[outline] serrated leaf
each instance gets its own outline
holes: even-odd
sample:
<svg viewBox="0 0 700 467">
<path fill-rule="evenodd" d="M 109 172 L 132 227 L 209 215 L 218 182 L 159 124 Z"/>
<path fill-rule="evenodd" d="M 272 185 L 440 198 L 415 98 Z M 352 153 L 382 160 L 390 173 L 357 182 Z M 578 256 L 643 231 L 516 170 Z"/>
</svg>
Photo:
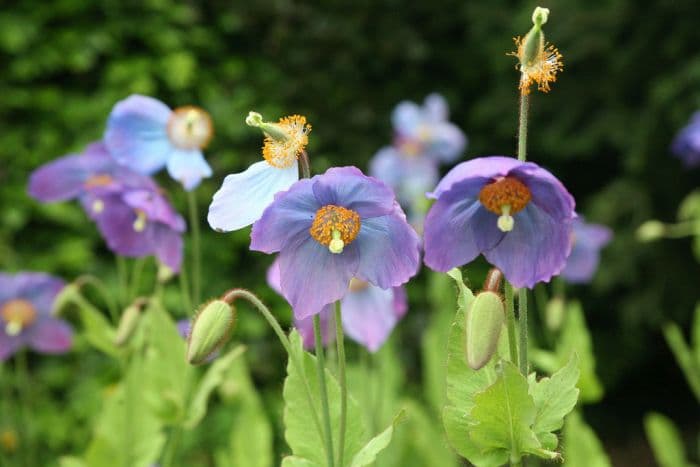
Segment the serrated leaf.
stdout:
<svg viewBox="0 0 700 467">
<path fill-rule="evenodd" d="M 564 438 L 563 446 L 564 452 L 564 465 L 567 467 L 611 467 L 611 463 L 603 448 L 602 444 L 590 426 L 586 424 L 581 415 L 577 410 L 567 416 L 563 434 Z"/>
<path fill-rule="evenodd" d="M 392 423 L 392 424 L 381 433 L 370 440 L 353 458 L 351 463 L 351 467 L 364 467 L 374 462 L 378 454 L 388 446 L 391 441 L 396 427 L 405 417 L 405 411 L 402 411 L 397 414 Z"/>
<path fill-rule="evenodd" d="M 465 312 L 473 300 L 474 296 L 470 289 L 464 284 L 463 279 L 461 272 L 458 268 L 454 268 L 447 272 L 447 275 L 451 277 L 456 283 L 458 290 L 458 296 L 457 300 L 458 310 Z"/>
<path fill-rule="evenodd" d="M 644 423 L 646 433 L 656 460 L 660 467 L 683 467 L 689 465 L 682 439 L 678 430 L 672 421 L 667 417 L 658 413 L 651 413 L 645 416 Z"/>
</svg>

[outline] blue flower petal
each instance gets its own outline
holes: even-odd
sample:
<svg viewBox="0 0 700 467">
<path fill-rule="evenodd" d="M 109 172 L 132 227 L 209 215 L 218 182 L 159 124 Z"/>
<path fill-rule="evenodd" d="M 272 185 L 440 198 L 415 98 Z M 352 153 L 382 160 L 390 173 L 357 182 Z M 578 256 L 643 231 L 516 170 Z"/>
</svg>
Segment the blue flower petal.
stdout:
<svg viewBox="0 0 700 467">
<path fill-rule="evenodd" d="M 401 315 L 396 311 L 394 296 L 394 289 L 384 289 L 371 285 L 361 290 L 350 292 L 343 298 L 341 311 L 344 330 L 350 338 L 364 346 L 371 352 L 376 352 L 386 340 L 397 323 Z"/>
<path fill-rule="evenodd" d="M 167 169 L 170 176 L 175 180 L 181 183 L 186 190 L 190 191 L 196 188 L 200 183 L 203 178 L 209 178 L 212 174 L 212 169 L 204 158 L 201 150 L 190 150 L 176 149 L 171 152 L 167 162 Z"/>
<path fill-rule="evenodd" d="M 358 168 L 351 166 L 328 169 L 322 176 L 313 177 L 313 192 L 321 205 L 335 205 L 345 207 L 356 212 L 363 218 L 382 216 L 392 212 L 394 204 L 394 194 L 391 189 L 379 180 L 365 176 Z"/>
</svg>

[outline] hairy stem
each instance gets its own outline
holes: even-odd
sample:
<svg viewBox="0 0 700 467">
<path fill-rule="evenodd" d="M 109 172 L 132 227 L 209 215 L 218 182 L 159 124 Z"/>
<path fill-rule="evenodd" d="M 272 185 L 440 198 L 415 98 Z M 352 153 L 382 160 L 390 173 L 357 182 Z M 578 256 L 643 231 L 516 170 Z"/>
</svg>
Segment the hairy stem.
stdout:
<svg viewBox="0 0 700 467">
<path fill-rule="evenodd" d="M 320 323 L 320 316 L 317 314 L 313 316 L 313 323 L 315 342 L 317 366 L 318 379 L 324 424 L 324 439 L 329 467 L 334 467 L 334 454 L 332 436 L 328 395 L 325 374 L 325 367 L 323 347 L 323 342 Z"/>
<path fill-rule="evenodd" d="M 341 410 L 339 428 L 338 466 L 343 466 L 343 462 L 346 428 L 347 406 L 347 389 L 345 369 L 345 361 L 344 336 L 342 325 L 341 306 L 340 300 L 335 305 L 336 338 L 338 355 L 338 373 L 341 395 Z"/>
</svg>

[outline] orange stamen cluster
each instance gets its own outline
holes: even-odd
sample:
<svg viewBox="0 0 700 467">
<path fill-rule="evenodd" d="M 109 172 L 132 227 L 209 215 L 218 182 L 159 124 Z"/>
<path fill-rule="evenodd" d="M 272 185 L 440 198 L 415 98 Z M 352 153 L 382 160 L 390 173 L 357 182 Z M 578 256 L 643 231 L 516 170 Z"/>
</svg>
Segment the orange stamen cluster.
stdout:
<svg viewBox="0 0 700 467">
<path fill-rule="evenodd" d="M 180 148 L 189 150 L 202 149 L 208 145 L 212 138 L 214 133 L 212 120 L 208 113 L 199 107 L 193 106 L 184 106 L 175 109 L 169 119 L 167 125 L 167 133 L 170 140 L 174 145 Z"/>
<path fill-rule="evenodd" d="M 268 135 L 265 137 L 263 149 L 263 156 L 270 165 L 277 168 L 289 168 L 303 151 L 308 143 L 308 135 L 311 130 L 311 125 L 307 123 L 305 116 L 295 115 L 281 118 L 276 125 L 287 135 L 285 140 L 276 139 Z"/>
<path fill-rule="evenodd" d="M 525 41 L 520 37 L 515 37 L 514 41 L 518 50 L 509 54 L 518 58 L 521 62 L 515 66 L 521 73 L 519 88 L 522 94 L 529 94 L 531 85 L 537 82 L 538 90 L 545 93 L 550 91 L 550 83 L 555 82 L 557 73 L 563 70 L 562 56 L 556 47 L 548 43 L 541 43 L 536 59 L 529 63 L 525 63 L 524 56 L 524 45 Z"/>
<path fill-rule="evenodd" d="M 351 292 L 357 292 L 361 291 L 365 289 L 369 286 L 368 282 L 353 277 L 350 282 L 349 285 L 348 290 Z"/>
<path fill-rule="evenodd" d="M 99 187 L 103 187 L 108 186 L 113 183 L 113 179 L 110 175 L 106 174 L 97 174 L 88 178 L 84 183 L 84 188 L 89 189 Z"/>
<path fill-rule="evenodd" d="M 23 299 L 13 299 L 3 304 L 0 310 L 0 317 L 7 323 L 14 323 L 20 325 L 21 328 L 24 328 L 31 324 L 36 320 L 37 314 L 35 309 L 32 303 Z"/>
<path fill-rule="evenodd" d="M 510 206 L 510 214 L 517 213 L 527 205 L 531 199 L 531 192 L 523 182 L 511 177 L 505 177 L 486 185 L 481 190 L 479 196 L 479 200 L 486 209 L 496 214 L 501 215 L 503 211 L 503 206 Z"/>
<path fill-rule="evenodd" d="M 322 245 L 329 246 L 333 237 L 333 232 L 336 231 L 340 233 L 340 238 L 346 245 L 354 241 L 358 234 L 360 229 L 361 223 L 359 214 L 354 211 L 340 206 L 332 205 L 327 205 L 320 208 L 316 213 L 310 229 L 311 236 Z"/>
</svg>

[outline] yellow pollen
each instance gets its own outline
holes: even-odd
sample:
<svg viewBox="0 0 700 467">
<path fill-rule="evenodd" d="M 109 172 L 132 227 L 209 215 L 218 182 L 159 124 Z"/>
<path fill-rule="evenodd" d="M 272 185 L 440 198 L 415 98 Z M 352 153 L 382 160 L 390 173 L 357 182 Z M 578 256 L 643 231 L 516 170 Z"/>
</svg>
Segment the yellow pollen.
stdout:
<svg viewBox="0 0 700 467">
<path fill-rule="evenodd" d="M 548 43 L 541 45 L 539 51 L 535 60 L 528 64 L 523 63 L 524 49 L 524 40 L 520 37 L 516 37 L 514 40 L 518 51 L 507 54 L 517 57 L 520 61 L 515 67 L 521 72 L 521 77 L 519 87 L 522 94 L 530 94 L 530 85 L 537 83 L 538 90 L 542 92 L 549 92 L 551 83 L 555 82 L 557 73 L 563 70 L 562 56 L 556 47 Z"/>
<path fill-rule="evenodd" d="M 107 174 L 97 174 L 88 178 L 84 183 L 84 187 L 87 189 L 98 187 L 104 187 L 109 185 L 113 183 L 113 180 L 111 176 Z"/>
<path fill-rule="evenodd" d="M 205 148 L 212 139 L 214 132 L 211 118 L 207 112 L 200 108 L 195 106 L 183 106 L 175 109 L 168 120 L 167 127 L 167 133 L 170 140 L 177 147 L 190 150 Z"/>
<path fill-rule="evenodd" d="M 136 220 L 134 221 L 133 226 L 134 231 L 138 232 L 142 232 L 144 231 L 146 226 L 147 218 L 146 214 L 141 210 L 136 209 L 138 210 L 134 211 L 136 212 Z"/>
<path fill-rule="evenodd" d="M 3 304 L 0 308 L 0 317 L 6 323 L 5 330 L 9 335 L 16 335 L 20 333 L 22 329 L 26 328 L 36 320 L 37 314 L 33 304 L 27 300 L 21 299 L 13 299 Z"/>
<path fill-rule="evenodd" d="M 500 215 L 504 214 L 504 207 L 508 206 L 506 214 L 512 215 L 520 211 L 528 204 L 531 199 L 531 193 L 527 186 L 517 179 L 510 177 L 505 177 L 483 187 L 479 195 L 479 200 L 486 209 L 496 214 Z"/>
<path fill-rule="evenodd" d="M 331 246 L 331 243 L 338 244 L 347 245 L 354 241 L 358 234 L 360 229 L 361 223 L 359 214 L 354 211 L 340 206 L 332 205 L 327 205 L 320 208 L 316 213 L 310 229 L 310 234 L 316 241 L 325 246 Z M 338 253 L 342 252 L 342 245 L 339 252 Z"/>
<path fill-rule="evenodd" d="M 306 123 L 306 117 L 298 115 L 292 115 L 292 116 L 281 118 L 276 125 L 286 136 L 285 140 L 276 139 L 269 135 L 265 137 L 263 148 L 263 158 L 272 166 L 278 168 L 288 168 L 292 166 L 294 162 L 306 147 L 308 143 L 308 135 L 311 130 L 311 125 Z"/>
<path fill-rule="evenodd" d="M 92 206 L 92 211 L 97 214 L 100 214 L 104 209 L 104 203 L 101 199 L 97 199 L 93 201 Z"/>
<path fill-rule="evenodd" d="M 349 284 L 348 288 L 350 292 L 358 292 L 364 290 L 370 285 L 366 282 L 356 278 L 352 278 Z"/>
</svg>

